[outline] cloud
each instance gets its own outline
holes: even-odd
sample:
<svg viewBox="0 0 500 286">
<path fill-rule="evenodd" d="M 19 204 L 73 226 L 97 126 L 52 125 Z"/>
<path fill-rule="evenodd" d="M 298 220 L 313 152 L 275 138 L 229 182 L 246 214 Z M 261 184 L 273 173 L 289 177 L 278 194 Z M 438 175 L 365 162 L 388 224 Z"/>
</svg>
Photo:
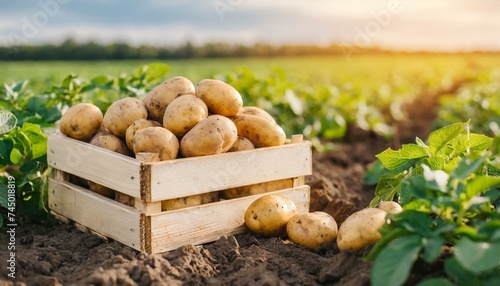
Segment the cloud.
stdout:
<svg viewBox="0 0 500 286">
<path fill-rule="evenodd" d="M 139 1 L 122 0 L 40 0 L 36 1 L 3 1 L 0 13 L 0 44 L 61 42 L 69 37 L 81 41 L 91 40 L 106 43 L 117 41 L 125 41 L 133 44 L 172 45 L 181 44 L 188 40 L 199 44 L 216 41 L 249 44 L 257 42 L 310 44 L 326 44 L 334 41 L 355 45 L 360 33 L 367 33 L 367 28 L 373 30 L 369 39 L 370 44 L 419 49 L 426 48 L 443 49 L 481 47 L 500 47 L 500 39 L 496 35 L 500 28 L 500 21 L 497 15 L 500 8 L 500 1 L 488 0 L 469 1 L 465 0 L 443 0 L 439 1 L 423 0 L 336 0 L 276 0 L 272 1 L 258 0 L 175 0 L 168 1 L 154 0 Z M 390 5 L 399 5 L 401 12 L 391 14 L 390 24 L 379 25 L 377 33 L 373 33 L 378 15 L 389 9 Z"/>
</svg>

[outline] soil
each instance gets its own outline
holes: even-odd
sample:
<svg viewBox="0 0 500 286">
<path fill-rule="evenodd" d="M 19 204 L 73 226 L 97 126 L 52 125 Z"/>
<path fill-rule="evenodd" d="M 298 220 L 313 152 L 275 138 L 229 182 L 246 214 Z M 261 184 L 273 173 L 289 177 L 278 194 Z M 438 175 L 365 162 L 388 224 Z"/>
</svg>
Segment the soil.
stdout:
<svg viewBox="0 0 500 286">
<path fill-rule="evenodd" d="M 74 225 L 58 223 L 50 225 L 26 221 L 17 227 L 16 280 L 10 279 L 4 263 L 7 259 L 7 236 L 4 227 L 0 235 L 1 250 L 0 285 L 370 285 L 371 264 L 362 260 L 369 250 L 365 249 L 358 253 L 340 252 L 335 244 L 323 251 L 316 253 L 307 250 L 285 239 L 275 238 L 263 238 L 250 233 L 224 237 L 214 242 L 199 246 L 188 245 L 163 254 L 149 255 L 138 252 L 115 241 L 105 241 L 94 235 L 79 231 Z M 427 138 L 431 122 L 435 117 L 434 100 L 419 100 L 407 108 L 409 119 L 394 126 L 399 130 L 397 141 L 389 141 L 373 133 L 351 127 L 346 138 L 336 143 L 337 149 L 327 153 L 313 153 L 313 175 L 306 177 L 306 183 L 311 186 L 311 211 L 321 210 L 330 213 L 339 224 L 350 214 L 367 206 L 373 197 L 374 187 L 362 185 L 362 177 L 375 159 L 374 155 L 389 147 L 399 147 L 400 143 L 414 142 L 415 136 Z M 411 281 L 415 282 L 433 269 L 413 269 Z"/>
</svg>

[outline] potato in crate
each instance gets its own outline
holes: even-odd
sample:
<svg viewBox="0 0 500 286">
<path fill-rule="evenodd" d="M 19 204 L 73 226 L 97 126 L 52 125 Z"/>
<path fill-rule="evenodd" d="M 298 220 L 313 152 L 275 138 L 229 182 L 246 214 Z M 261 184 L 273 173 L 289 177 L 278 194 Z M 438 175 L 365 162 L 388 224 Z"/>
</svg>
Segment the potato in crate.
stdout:
<svg viewBox="0 0 500 286">
<path fill-rule="evenodd" d="M 48 143 L 48 162 L 55 172 L 49 183 L 49 207 L 54 215 L 71 220 L 95 232 L 146 253 L 161 253 L 188 244 L 201 244 L 214 241 L 221 237 L 246 231 L 244 214 L 249 205 L 258 198 L 269 193 L 280 194 L 292 200 L 301 214 L 309 211 L 309 186 L 304 184 L 304 177 L 312 172 L 311 143 L 302 140 L 302 135 L 295 135 L 288 141 L 281 127 L 263 110 L 258 110 L 271 118 L 249 113 L 259 109 L 241 107 L 239 93 L 223 82 L 205 79 L 192 89 L 185 79 L 177 80 L 177 76 L 156 87 L 142 100 L 124 100 L 113 103 L 103 116 L 90 106 L 74 105 L 61 119 L 60 131 L 50 135 Z M 228 98 L 222 100 L 211 93 L 226 89 L 222 94 Z M 156 119 L 152 117 L 151 108 L 159 109 L 154 111 Z M 103 140 L 95 138 L 105 135 Z M 92 116 L 84 111 L 91 110 Z M 230 101 L 232 105 L 223 106 Z"/>
</svg>

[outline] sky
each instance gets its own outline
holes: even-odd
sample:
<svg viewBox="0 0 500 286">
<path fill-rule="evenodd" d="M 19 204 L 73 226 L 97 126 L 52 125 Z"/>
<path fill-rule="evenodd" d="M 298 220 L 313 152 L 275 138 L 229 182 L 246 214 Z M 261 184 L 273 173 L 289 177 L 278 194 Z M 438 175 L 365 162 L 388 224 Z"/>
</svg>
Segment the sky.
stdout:
<svg viewBox="0 0 500 286">
<path fill-rule="evenodd" d="M 500 1 L 496 0 L 280 0 L 147 0 L 140 1 L 124 0 L 0 0 L 0 45 L 59 43 L 69 38 L 80 42 L 93 41 L 100 43 L 125 42 L 134 45 L 177 46 L 189 41 L 195 44 L 215 42 L 250 45 L 255 43 L 328 45 L 334 43 L 352 47 L 379 46 L 395 49 L 418 50 L 500 50 Z"/>
</svg>

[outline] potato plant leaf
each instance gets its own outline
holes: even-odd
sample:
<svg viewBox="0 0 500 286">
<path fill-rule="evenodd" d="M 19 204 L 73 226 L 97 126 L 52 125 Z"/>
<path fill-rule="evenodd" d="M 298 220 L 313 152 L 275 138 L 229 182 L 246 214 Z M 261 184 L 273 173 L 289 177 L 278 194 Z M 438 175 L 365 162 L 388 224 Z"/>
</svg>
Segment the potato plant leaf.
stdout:
<svg viewBox="0 0 500 286">
<path fill-rule="evenodd" d="M 435 154 L 448 144 L 455 138 L 464 131 L 465 126 L 469 123 L 457 123 L 449 125 L 437 130 L 430 133 L 428 140 L 430 145 L 430 149 L 433 154 Z"/>
<path fill-rule="evenodd" d="M 401 237 L 388 245 L 379 254 L 375 260 L 372 271 L 371 278 L 371 284 L 375 286 L 396 286 L 403 285 L 406 280 L 413 265 L 422 247 L 422 241 L 420 235 L 410 235 Z"/>
<path fill-rule="evenodd" d="M 403 144 L 401 149 L 397 150 L 387 149 L 376 156 L 383 164 L 387 169 L 392 171 L 404 166 L 408 163 L 413 159 L 416 159 L 428 156 L 427 148 L 414 144 Z"/>
<path fill-rule="evenodd" d="M 489 189 L 493 188 L 497 188 L 500 187 L 500 177 L 482 176 L 476 176 L 476 177 L 467 182 L 466 189 L 466 193 L 468 198 L 470 199 Z"/>
<path fill-rule="evenodd" d="M 15 128 L 17 124 L 17 120 L 16 116 L 12 113 L 6 110 L 0 110 L 0 134 L 4 134 L 9 132 L 14 128 Z"/>
<path fill-rule="evenodd" d="M 467 270 L 477 275 L 500 267 L 500 256 L 497 254 L 500 253 L 500 242 L 492 242 L 480 241 L 476 242 L 466 237 L 464 237 L 456 244 L 454 254 L 458 262 Z"/>
</svg>

